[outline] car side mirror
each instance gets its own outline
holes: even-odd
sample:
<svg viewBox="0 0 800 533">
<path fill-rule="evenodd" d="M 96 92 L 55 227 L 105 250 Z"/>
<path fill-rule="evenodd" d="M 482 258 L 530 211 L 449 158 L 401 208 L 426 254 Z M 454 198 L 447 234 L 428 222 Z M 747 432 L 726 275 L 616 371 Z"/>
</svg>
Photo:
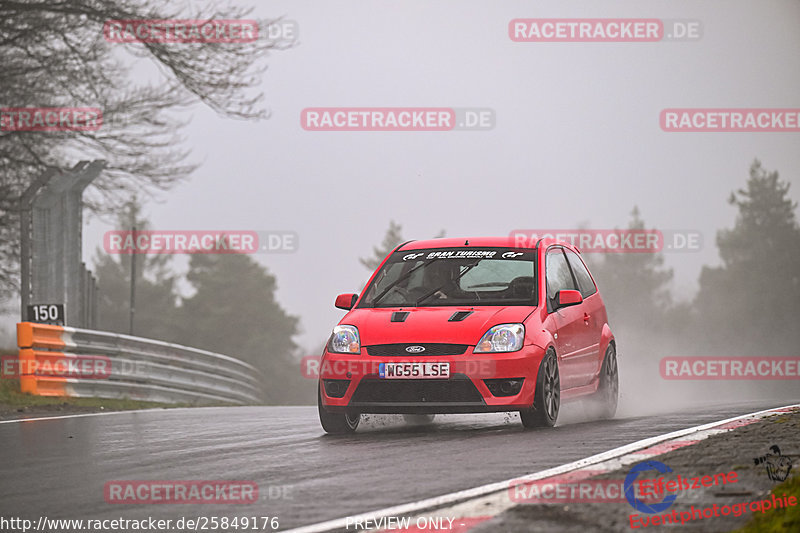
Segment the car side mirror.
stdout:
<svg viewBox="0 0 800 533">
<path fill-rule="evenodd" d="M 579 304 L 583 302 L 583 298 L 579 291 L 575 290 L 559 290 L 556 295 L 556 308 L 559 308 L 571 306 Z"/>
<path fill-rule="evenodd" d="M 336 298 L 335 303 L 335 307 L 341 309 L 348 310 L 352 309 L 358 299 L 358 295 L 353 293 L 346 293 L 344 294 L 339 294 Z"/>
</svg>

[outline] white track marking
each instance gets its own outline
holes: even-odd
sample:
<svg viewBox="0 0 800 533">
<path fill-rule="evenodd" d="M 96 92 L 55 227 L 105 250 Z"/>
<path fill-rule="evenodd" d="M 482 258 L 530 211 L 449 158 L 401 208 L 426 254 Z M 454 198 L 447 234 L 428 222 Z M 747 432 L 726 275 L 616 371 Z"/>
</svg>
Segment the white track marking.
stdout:
<svg viewBox="0 0 800 533">
<path fill-rule="evenodd" d="M 171 411 L 180 409 L 182 408 L 155 408 L 151 409 L 140 409 L 134 410 L 112 411 L 92 413 L 85 413 L 69 415 L 52 416 L 44 417 L 25 418 L 0 421 L 0 424 L 5 424 L 27 422 L 32 422 L 48 420 L 55 420 L 75 418 L 97 416 L 113 415 L 133 413 L 140 413 L 158 411 Z"/>
<path fill-rule="evenodd" d="M 531 474 L 427 499 L 300 527 L 286 531 L 285 533 L 318 533 L 346 529 L 348 518 L 351 523 L 356 520 L 379 519 L 384 517 L 414 515 L 423 511 L 432 511 L 447 506 L 454 511 L 460 511 L 456 516 L 475 516 L 474 509 L 479 508 L 482 516 L 493 516 L 516 504 L 508 498 L 507 492 L 512 481 L 534 481 L 576 470 L 601 463 L 607 463 L 608 470 L 627 464 L 644 460 L 650 456 L 640 457 L 624 457 L 659 443 L 690 435 L 698 442 L 712 435 L 728 431 L 733 429 L 713 429 L 719 426 L 750 418 L 754 421 L 788 410 L 800 408 L 800 404 L 786 406 L 759 411 L 697 426 L 645 439 L 563 465 Z M 450 513 L 446 516 L 454 516 Z"/>
<path fill-rule="evenodd" d="M 25 422 L 33 422 L 43 420 L 54 420 L 85 417 L 133 413 L 157 412 L 172 411 L 176 411 L 189 409 L 214 408 L 228 408 L 220 406 L 210 406 L 208 407 L 188 407 L 152 408 L 129 410 L 88 413 L 42 417 L 24 418 L 0 421 L 0 424 L 5 424 Z M 283 408 L 306 408 L 312 406 L 280 406 Z M 259 406 L 235 406 L 238 407 L 261 407 Z"/>
</svg>

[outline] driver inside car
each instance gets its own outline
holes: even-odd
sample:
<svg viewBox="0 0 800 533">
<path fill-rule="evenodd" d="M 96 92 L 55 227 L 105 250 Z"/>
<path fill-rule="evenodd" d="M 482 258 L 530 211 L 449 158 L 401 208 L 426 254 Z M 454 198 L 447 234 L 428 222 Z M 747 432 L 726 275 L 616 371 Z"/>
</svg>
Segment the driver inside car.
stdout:
<svg viewBox="0 0 800 533">
<path fill-rule="evenodd" d="M 438 263 L 430 266 L 425 273 L 424 282 L 424 287 L 428 292 L 436 289 L 430 298 L 441 299 L 451 298 L 457 289 L 455 279 L 453 265 L 446 263 Z"/>
</svg>

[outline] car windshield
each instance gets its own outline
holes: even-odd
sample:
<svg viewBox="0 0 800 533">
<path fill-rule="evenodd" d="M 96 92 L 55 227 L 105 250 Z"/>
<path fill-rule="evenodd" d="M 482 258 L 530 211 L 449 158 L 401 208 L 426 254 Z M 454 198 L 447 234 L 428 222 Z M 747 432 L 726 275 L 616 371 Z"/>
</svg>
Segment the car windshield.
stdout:
<svg viewBox="0 0 800 533">
<path fill-rule="evenodd" d="M 358 308 L 502 305 L 536 305 L 537 298 L 536 287 L 535 251 L 509 248 L 465 248 L 430 249 L 395 252 L 380 269 L 365 291 L 365 295 L 359 303 Z"/>
</svg>

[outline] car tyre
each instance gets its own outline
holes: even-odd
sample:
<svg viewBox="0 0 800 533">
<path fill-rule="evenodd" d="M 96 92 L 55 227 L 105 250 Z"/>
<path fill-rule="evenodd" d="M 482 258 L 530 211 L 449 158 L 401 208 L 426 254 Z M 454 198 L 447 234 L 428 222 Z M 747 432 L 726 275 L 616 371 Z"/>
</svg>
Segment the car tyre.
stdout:
<svg viewBox="0 0 800 533">
<path fill-rule="evenodd" d="M 527 428 L 546 427 L 553 427 L 557 419 L 560 407 L 560 379 L 557 359 L 554 350 L 549 349 L 541 361 L 537 377 L 535 394 L 532 408 L 520 411 L 520 415 L 523 426 Z"/>
<path fill-rule="evenodd" d="M 619 393 L 619 384 L 618 365 L 615 348 L 614 344 L 609 344 L 601 368 L 597 392 L 595 392 L 589 400 L 588 410 L 588 414 L 594 418 L 605 419 L 613 418 L 617 410 Z"/>
<path fill-rule="evenodd" d="M 360 414 L 342 413 L 332 413 L 326 410 L 322 404 L 320 388 L 321 384 L 318 387 L 318 410 L 320 422 L 324 430 L 330 434 L 351 434 L 355 432 L 359 424 L 361 418 Z"/>
</svg>

